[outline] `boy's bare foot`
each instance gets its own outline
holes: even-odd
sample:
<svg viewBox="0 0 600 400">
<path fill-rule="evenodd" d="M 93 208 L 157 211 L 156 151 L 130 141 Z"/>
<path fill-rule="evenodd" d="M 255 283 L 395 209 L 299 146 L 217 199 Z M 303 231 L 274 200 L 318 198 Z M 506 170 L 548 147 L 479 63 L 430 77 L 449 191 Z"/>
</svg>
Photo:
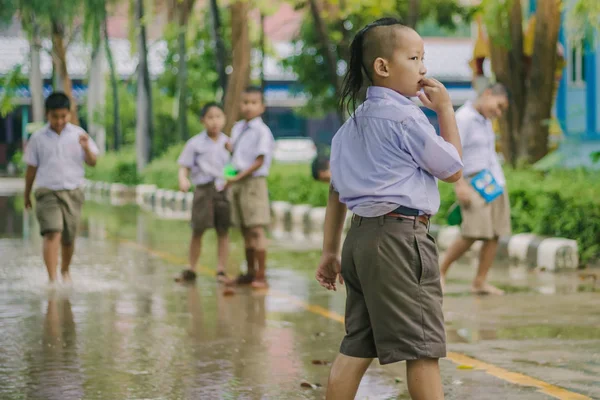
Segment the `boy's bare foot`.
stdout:
<svg viewBox="0 0 600 400">
<path fill-rule="evenodd" d="M 266 280 L 262 279 L 258 280 L 259 279 L 252 281 L 251 285 L 253 289 L 267 289 L 269 286 Z"/>
<path fill-rule="evenodd" d="M 178 282 L 183 283 L 188 282 L 194 282 L 196 279 L 197 275 L 195 271 L 188 269 L 182 271 L 181 275 L 175 278 L 175 281 Z"/>
<path fill-rule="evenodd" d="M 217 271 L 216 276 L 218 282 L 221 283 L 228 283 L 230 280 L 224 271 Z"/>
<path fill-rule="evenodd" d="M 61 272 L 62 278 L 63 283 L 67 284 L 71 284 L 72 282 L 72 280 L 70 276 L 70 272 L 68 271 L 64 271 L 66 272 Z"/>
<path fill-rule="evenodd" d="M 492 285 L 485 283 L 481 285 L 473 285 L 471 289 L 472 293 L 478 295 L 496 295 L 500 296 L 505 294 L 506 293 L 502 290 Z"/>
</svg>

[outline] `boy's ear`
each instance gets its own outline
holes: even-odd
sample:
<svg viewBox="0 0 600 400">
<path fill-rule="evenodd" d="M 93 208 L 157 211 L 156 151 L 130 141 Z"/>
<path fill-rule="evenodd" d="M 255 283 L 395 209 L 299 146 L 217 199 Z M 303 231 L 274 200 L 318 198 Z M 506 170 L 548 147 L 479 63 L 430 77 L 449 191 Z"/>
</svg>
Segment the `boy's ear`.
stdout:
<svg viewBox="0 0 600 400">
<path fill-rule="evenodd" d="M 376 58 L 373 64 L 374 73 L 380 76 L 384 77 L 388 77 L 389 75 L 389 71 L 388 64 L 387 60 L 384 59 L 380 57 L 379 57 L 377 58 Z"/>
</svg>

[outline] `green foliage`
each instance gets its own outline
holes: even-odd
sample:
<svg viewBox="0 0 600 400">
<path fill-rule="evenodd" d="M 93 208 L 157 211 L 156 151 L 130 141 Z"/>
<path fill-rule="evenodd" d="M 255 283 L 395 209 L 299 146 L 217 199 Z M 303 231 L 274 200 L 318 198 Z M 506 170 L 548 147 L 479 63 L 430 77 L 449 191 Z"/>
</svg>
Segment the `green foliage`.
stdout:
<svg viewBox="0 0 600 400">
<path fill-rule="evenodd" d="M 27 79 L 22 72 L 22 65 L 18 65 L 5 76 L 1 85 L 2 90 L 0 92 L 0 116 L 5 117 L 15 108 L 14 97 L 14 92 L 19 86 L 27 84 Z"/>
<path fill-rule="evenodd" d="M 511 21 L 510 12 L 513 0 L 483 0 L 478 7 L 479 11 L 481 11 L 483 20 L 489 37 L 492 42 L 498 46 L 508 49 L 511 45 L 510 28 Z"/>
<path fill-rule="evenodd" d="M 211 36 L 210 13 L 208 10 L 200 15 L 200 20 L 188 25 L 194 28 L 189 30 L 187 37 L 187 75 L 189 108 L 198 114 L 204 103 L 215 100 L 215 93 L 218 88 L 218 74 L 216 70 L 216 58 Z M 165 71 L 158 80 L 159 87 L 164 88 L 166 94 L 172 97 L 176 97 L 178 92 L 178 59 L 179 61 L 177 38 L 179 27 L 171 24 L 166 31 L 164 37 L 168 45 L 168 51 L 165 61 Z M 223 29 L 223 38 L 226 48 L 230 48 L 230 30 Z M 223 26 L 229 26 L 229 12 L 221 12 Z M 190 128 L 190 135 L 197 133 Z"/>
<path fill-rule="evenodd" d="M 176 190 L 178 189 L 178 167 L 177 160 L 185 144 L 183 142 L 170 147 L 160 158 L 156 158 L 147 166 L 142 175 L 142 183 L 154 184 L 161 188 Z"/>
<path fill-rule="evenodd" d="M 568 32 L 569 42 L 578 44 L 587 41 L 592 44 L 597 39 L 597 35 L 600 30 L 600 2 L 596 0 L 575 0 L 577 1 L 568 2 L 568 6 L 566 22 Z"/>
<path fill-rule="evenodd" d="M 335 94 L 334 82 L 329 77 L 324 48 L 319 40 L 311 14 L 307 12 L 298 36 L 294 41 L 294 45 L 298 51 L 281 62 L 283 66 L 292 70 L 298 75 L 298 89 L 311 96 L 302 113 L 313 115 L 323 115 L 337 109 L 337 100 Z M 346 2 L 346 7 L 341 18 L 337 15 L 325 18 L 329 37 L 338 61 L 338 72 L 345 71 L 345 63 L 349 58 L 348 50 L 350 43 L 356 32 L 369 23 L 384 16 L 396 16 L 402 19 L 408 15 L 408 1 L 399 1 L 383 2 L 376 0 Z M 456 29 L 457 23 L 462 24 L 470 18 L 472 9 L 461 7 L 456 0 L 421 0 L 419 11 L 420 21 L 427 22 L 430 31 L 432 21 L 439 27 L 447 32 L 452 32 Z"/>
<path fill-rule="evenodd" d="M 98 158 L 97 166 L 93 167 L 86 166 L 86 178 L 90 180 L 108 182 L 116 182 L 131 185 L 141 183 L 137 174 L 136 161 L 136 154 L 133 146 L 129 146 L 124 148 L 118 152 L 109 152 Z"/>
<path fill-rule="evenodd" d="M 175 99 L 156 87 L 153 89 L 154 111 L 154 136 L 152 144 L 153 150 L 153 154 L 157 157 L 163 154 L 168 147 L 181 141 L 176 129 L 177 121 L 174 116 L 175 108 Z M 136 123 L 136 93 L 134 84 L 121 83 L 118 89 L 119 97 L 121 125 L 123 134 L 123 145 L 132 147 L 135 143 Z M 114 132 L 114 117 L 112 112 L 113 102 L 112 91 L 107 91 L 105 120 L 106 118 L 106 132 Z M 187 117 L 189 129 L 192 135 L 196 134 L 202 130 L 202 125 L 197 116 L 189 110 Z M 108 134 L 106 139 L 108 148 L 114 148 L 114 135 Z"/>
</svg>

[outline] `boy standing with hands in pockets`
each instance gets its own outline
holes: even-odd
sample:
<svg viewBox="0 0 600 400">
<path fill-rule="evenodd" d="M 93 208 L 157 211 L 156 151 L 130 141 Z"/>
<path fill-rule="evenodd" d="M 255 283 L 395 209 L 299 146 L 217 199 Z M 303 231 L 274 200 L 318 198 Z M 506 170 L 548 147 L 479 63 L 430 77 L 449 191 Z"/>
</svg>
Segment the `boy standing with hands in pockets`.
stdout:
<svg viewBox="0 0 600 400">
<path fill-rule="evenodd" d="M 347 292 L 345 319 L 346 334 L 342 342 L 339 354 L 332 366 L 327 391 L 327 400 L 354 398 L 363 375 L 375 357 L 383 364 L 407 361 L 407 383 L 411 398 L 421 400 L 440 400 L 444 398 L 438 359 L 447 355 L 438 256 L 435 240 L 428 233 L 430 216 L 438 211 L 440 200 L 437 181 L 455 182 L 462 176 L 461 145 L 450 96 L 441 83 L 425 76 L 423 39 L 415 32 L 392 18 L 384 18 L 371 23 L 356 34 L 350 49 L 351 56 L 344 82 L 341 108 L 354 112 L 334 136 L 331 151 L 331 186 L 325 219 L 323 253 L 316 275 L 320 284 L 330 290 L 337 290 L 336 282 L 345 283 Z M 424 105 L 437 113 L 441 132 L 439 137 L 425 115 L 408 97 L 418 96 Z M 355 214 L 339 257 L 341 237 L 347 208 Z M 365 101 L 356 110 L 354 104 L 365 83 L 369 84 Z"/>
<path fill-rule="evenodd" d="M 76 234 L 84 198 L 83 185 L 85 172 L 84 163 L 93 167 L 97 162 L 98 147 L 83 129 L 70 123 L 70 99 L 63 92 L 54 92 L 45 100 L 45 107 L 48 124 L 33 134 L 27 145 L 24 159 L 27 165 L 25 193 L 25 208 L 32 209 L 31 194 L 34 181 L 37 177 L 37 188 L 34 195 L 36 202 L 36 214 L 43 239 L 43 256 L 50 282 L 56 282 L 60 248 L 62 256 L 61 265 L 61 274 L 64 282 L 71 282 L 69 267 L 74 251 Z"/>
<path fill-rule="evenodd" d="M 271 164 L 274 145 L 274 139 L 271 131 L 261 118 L 265 110 L 264 98 L 261 88 L 249 87 L 242 93 L 241 106 L 241 112 L 244 119 L 234 125 L 231 132 L 232 154 L 232 164 L 237 173 L 235 177 L 229 179 L 227 184 L 231 186 L 232 210 L 232 219 L 236 225 L 240 226 L 244 239 L 246 260 L 248 268 L 246 274 L 238 276 L 234 283 L 241 284 L 250 284 L 254 288 L 259 289 L 268 287 L 265 274 L 266 266 L 266 249 L 267 243 L 266 228 L 270 223 L 270 207 L 268 195 L 267 178 Z"/>
</svg>

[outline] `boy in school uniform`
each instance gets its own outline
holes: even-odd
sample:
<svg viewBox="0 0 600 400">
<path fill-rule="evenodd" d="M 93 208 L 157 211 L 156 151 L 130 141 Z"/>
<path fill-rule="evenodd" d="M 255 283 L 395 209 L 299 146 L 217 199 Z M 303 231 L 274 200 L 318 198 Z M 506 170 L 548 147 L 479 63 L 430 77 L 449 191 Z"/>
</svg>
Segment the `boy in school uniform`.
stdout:
<svg viewBox="0 0 600 400">
<path fill-rule="evenodd" d="M 265 274 L 266 266 L 266 251 L 267 241 L 265 228 L 270 224 L 270 207 L 268 195 L 267 178 L 271 164 L 274 147 L 274 138 L 272 133 L 261 117 L 265 110 L 264 97 L 260 88 L 248 87 L 242 95 L 241 104 L 241 112 L 244 119 L 234 125 L 231 132 L 232 152 L 232 164 L 237 173 L 235 177 L 229 179 L 227 184 L 231 186 L 232 210 L 232 220 L 234 224 L 240 226 L 244 238 L 245 252 L 248 268 L 246 274 L 238 276 L 235 282 L 239 284 L 249 284 L 258 289 L 268 287 Z"/>
<path fill-rule="evenodd" d="M 83 129 L 70 123 L 70 100 L 63 92 L 54 92 L 45 100 L 45 107 L 48 124 L 32 135 L 25 152 L 25 161 L 27 165 L 25 191 L 25 209 L 32 209 L 31 193 L 34 182 L 37 178 L 37 188 L 34 194 L 36 202 L 36 214 L 43 239 L 43 255 L 49 277 L 51 283 L 57 280 L 57 269 L 60 249 L 62 254 L 61 271 L 63 281 L 71 282 L 69 269 L 74 250 L 75 239 L 85 194 L 81 187 L 84 182 L 84 163 L 90 166 L 95 166 L 97 160 L 98 148 L 94 142 Z"/>
<path fill-rule="evenodd" d="M 218 238 L 218 262 L 216 276 L 219 281 L 226 281 L 226 267 L 228 255 L 230 219 L 230 205 L 223 175 L 224 168 L 230 159 L 230 154 L 227 148 L 229 144 L 229 137 L 222 132 L 226 119 L 223 109 L 218 103 L 210 102 L 204 106 L 201 112 L 201 120 L 205 128 L 203 132 L 188 140 L 178 160 L 179 167 L 179 187 L 182 192 L 188 192 L 192 183 L 195 186 L 191 218 L 192 236 L 188 253 L 189 268 L 183 271 L 176 281 L 185 282 L 192 282 L 197 278 L 196 267 L 201 254 L 202 238 L 205 231 L 212 228 L 216 230 Z M 191 183 L 188 177 L 191 172 Z"/>
<path fill-rule="evenodd" d="M 501 116 L 508 107 L 508 92 L 502 84 L 494 84 L 485 89 L 474 102 L 468 102 L 455 113 L 463 147 L 464 163 L 464 177 L 455 183 L 455 190 L 461 209 L 462 218 L 461 235 L 448 249 L 440 266 L 443 285 L 450 266 L 470 248 L 476 240 L 483 240 L 483 245 L 480 252 L 478 270 L 471 289 L 474 294 L 503 295 L 504 291 L 487 283 L 487 276 L 496 254 L 499 237 L 511 234 L 510 205 L 506 185 L 506 180 L 495 149 L 495 136 L 491 121 Z M 485 170 L 489 170 L 497 183 L 505 189 L 501 195 L 489 203 L 469 184 L 473 177 Z"/>
</svg>

